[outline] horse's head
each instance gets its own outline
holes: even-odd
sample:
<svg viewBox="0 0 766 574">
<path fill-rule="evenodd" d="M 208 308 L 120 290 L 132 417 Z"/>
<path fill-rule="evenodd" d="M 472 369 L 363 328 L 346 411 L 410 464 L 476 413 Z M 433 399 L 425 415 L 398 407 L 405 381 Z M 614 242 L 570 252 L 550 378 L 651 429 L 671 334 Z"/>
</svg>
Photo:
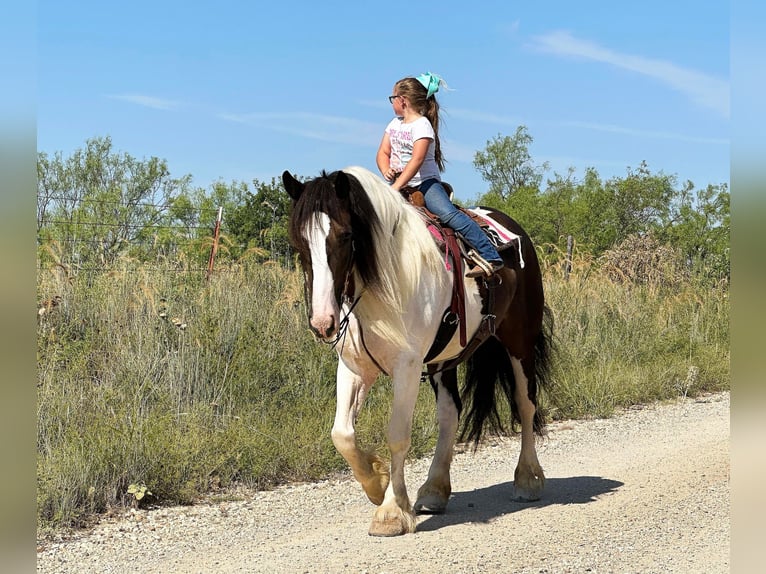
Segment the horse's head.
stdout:
<svg viewBox="0 0 766 574">
<path fill-rule="evenodd" d="M 306 183 L 299 182 L 286 170 L 282 175 L 284 185 L 293 202 L 289 226 L 289 241 L 299 254 L 304 276 L 304 286 L 310 326 L 316 335 L 325 340 L 331 340 L 338 336 L 340 325 L 340 309 L 342 296 L 353 296 L 355 268 L 363 279 L 374 266 L 374 251 L 372 247 L 372 229 L 378 225 L 372 207 L 360 200 L 359 183 L 354 177 L 341 171 L 330 174 L 323 172 L 321 176 Z M 361 212 L 372 212 L 366 215 L 372 218 L 365 223 Z M 365 207 L 360 211 L 360 204 Z"/>
</svg>

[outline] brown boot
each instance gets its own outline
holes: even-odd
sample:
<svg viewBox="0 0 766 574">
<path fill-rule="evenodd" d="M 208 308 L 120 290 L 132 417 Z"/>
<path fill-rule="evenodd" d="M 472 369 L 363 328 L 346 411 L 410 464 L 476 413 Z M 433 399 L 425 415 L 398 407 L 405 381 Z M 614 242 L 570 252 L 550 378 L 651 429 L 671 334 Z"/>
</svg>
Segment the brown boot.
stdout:
<svg viewBox="0 0 766 574">
<path fill-rule="evenodd" d="M 465 276 L 469 278 L 476 278 L 485 276 L 488 277 L 494 274 L 498 271 L 504 267 L 503 261 L 493 261 L 489 263 L 491 268 L 488 272 L 483 268 L 477 264 L 472 269 L 467 272 Z"/>
</svg>

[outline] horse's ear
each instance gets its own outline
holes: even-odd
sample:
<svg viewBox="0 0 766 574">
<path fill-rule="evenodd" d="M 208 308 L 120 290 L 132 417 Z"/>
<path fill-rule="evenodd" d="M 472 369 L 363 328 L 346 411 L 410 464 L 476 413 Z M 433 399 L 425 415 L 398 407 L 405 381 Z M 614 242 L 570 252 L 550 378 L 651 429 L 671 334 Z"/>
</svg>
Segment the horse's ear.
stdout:
<svg viewBox="0 0 766 574">
<path fill-rule="evenodd" d="M 351 184 L 348 174 L 342 171 L 338 171 L 335 178 L 334 185 L 338 199 L 345 200 L 349 197 Z"/>
<path fill-rule="evenodd" d="M 287 170 L 282 173 L 282 178 L 284 186 L 288 194 L 293 200 L 293 201 L 297 201 L 303 192 L 306 185 L 302 183 L 295 178 Z"/>
</svg>

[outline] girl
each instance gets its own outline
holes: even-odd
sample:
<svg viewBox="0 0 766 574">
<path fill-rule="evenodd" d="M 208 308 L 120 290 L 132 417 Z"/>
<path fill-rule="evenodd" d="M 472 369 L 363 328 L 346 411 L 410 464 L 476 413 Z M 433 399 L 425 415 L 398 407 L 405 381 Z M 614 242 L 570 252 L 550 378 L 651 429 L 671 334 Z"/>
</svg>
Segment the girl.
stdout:
<svg viewBox="0 0 766 574">
<path fill-rule="evenodd" d="M 383 176 L 396 191 L 406 186 L 417 188 L 423 193 L 426 207 L 440 219 L 442 223 L 459 232 L 488 265 L 484 266 L 477 264 L 466 273 L 467 277 L 490 276 L 503 267 L 503 261 L 495 248 L 476 222 L 454 205 L 441 182 L 440 172 L 445 169 L 439 138 L 439 105 L 434 95 L 444 81 L 436 75 L 428 73 L 415 78 L 407 77 L 396 82 L 390 100 L 395 116 L 386 128 L 376 157 L 377 165 Z"/>
</svg>

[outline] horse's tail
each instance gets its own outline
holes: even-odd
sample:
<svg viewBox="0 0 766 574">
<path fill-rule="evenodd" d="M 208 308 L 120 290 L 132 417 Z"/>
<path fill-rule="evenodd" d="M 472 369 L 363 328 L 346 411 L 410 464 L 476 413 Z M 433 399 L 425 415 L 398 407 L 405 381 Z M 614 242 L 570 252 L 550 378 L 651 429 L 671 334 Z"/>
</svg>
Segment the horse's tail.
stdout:
<svg viewBox="0 0 766 574">
<path fill-rule="evenodd" d="M 475 351 L 466 364 L 466 379 L 463 394 L 463 400 L 467 407 L 460 436 L 461 441 L 473 441 L 475 448 L 479 444 L 486 424 L 494 434 L 507 434 L 508 430 L 515 432 L 521 423 L 514 395 L 516 382 L 509 353 L 499 339 L 491 337 Z M 537 406 L 538 389 L 550 389 L 550 369 L 551 363 L 553 319 L 550 309 L 544 306 L 542 326 L 534 342 L 534 362 L 533 375 L 528 378 L 528 397 Z M 533 426 L 536 434 L 542 434 L 545 425 L 544 414 L 537 408 L 535 412 Z M 503 396 L 511 409 L 510 429 L 506 423 L 507 415 L 503 416 L 499 403 Z"/>
</svg>

